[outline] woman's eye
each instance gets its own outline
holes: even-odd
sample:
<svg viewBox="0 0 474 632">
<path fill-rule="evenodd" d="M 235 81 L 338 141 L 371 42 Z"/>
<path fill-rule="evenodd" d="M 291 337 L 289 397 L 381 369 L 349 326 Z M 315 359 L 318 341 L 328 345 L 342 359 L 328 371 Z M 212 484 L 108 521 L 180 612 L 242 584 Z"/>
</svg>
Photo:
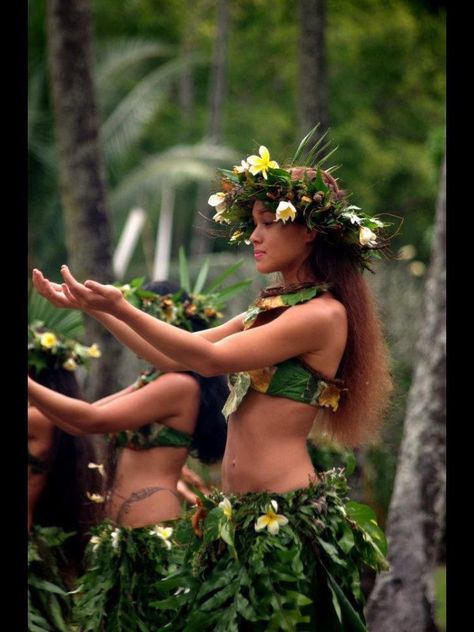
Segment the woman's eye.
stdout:
<svg viewBox="0 0 474 632">
<path fill-rule="evenodd" d="M 272 221 L 266 221 L 268 222 L 264 222 L 262 223 L 266 226 L 270 226 L 274 224 L 274 222 Z"/>
</svg>

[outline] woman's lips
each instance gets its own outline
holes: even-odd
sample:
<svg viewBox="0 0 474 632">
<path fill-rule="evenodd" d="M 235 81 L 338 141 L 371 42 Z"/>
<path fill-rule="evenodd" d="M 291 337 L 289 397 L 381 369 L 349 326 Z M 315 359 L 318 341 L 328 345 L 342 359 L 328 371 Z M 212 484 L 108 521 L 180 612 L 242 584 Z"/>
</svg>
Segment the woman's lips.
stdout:
<svg viewBox="0 0 474 632">
<path fill-rule="evenodd" d="M 260 259 L 265 253 L 264 251 L 255 250 L 254 252 L 254 256 L 256 259 Z"/>
</svg>

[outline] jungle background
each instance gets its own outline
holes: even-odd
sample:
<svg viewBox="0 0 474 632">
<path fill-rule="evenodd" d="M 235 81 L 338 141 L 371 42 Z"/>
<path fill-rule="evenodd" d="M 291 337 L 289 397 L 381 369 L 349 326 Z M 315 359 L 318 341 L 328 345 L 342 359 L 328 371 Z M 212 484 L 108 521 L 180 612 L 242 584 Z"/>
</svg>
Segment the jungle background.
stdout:
<svg viewBox="0 0 474 632">
<path fill-rule="evenodd" d="M 432 256 L 436 208 L 440 203 L 445 130 L 445 3 L 425 0 L 302 0 L 298 1 L 234 0 L 94 0 L 71 3 L 86 6 L 91 36 L 89 67 L 93 87 L 85 85 L 81 98 L 97 122 L 98 183 L 80 176 L 80 159 L 76 166 L 77 186 L 100 189 L 101 220 L 108 227 L 104 234 L 89 218 L 85 234 L 73 230 L 84 209 L 70 201 L 64 157 L 82 143 L 81 119 L 69 137 L 58 105 L 62 89 L 67 98 L 68 63 L 72 75 L 78 59 L 55 56 L 55 30 L 68 26 L 51 18 L 60 2 L 52 0 L 45 3 L 28 1 L 28 228 L 28 268 L 38 267 L 51 279 L 59 281 L 59 265 L 68 261 L 78 277 L 125 282 L 135 277 L 169 276 L 179 281 L 178 250 L 184 246 L 193 280 L 206 257 L 210 260 L 209 281 L 238 260 L 243 260 L 232 280 L 255 278 L 251 249 L 239 249 L 209 235 L 211 210 L 206 204 L 210 194 L 220 189 L 215 167 L 230 167 L 265 144 L 280 163 L 292 155 L 300 138 L 319 120 L 338 149 L 335 155 L 341 186 L 353 193 L 352 201 L 367 212 L 392 214 L 401 228 L 392 241 L 390 258 L 381 262 L 369 280 L 376 294 L 390 350 L 395 390 L 379 443 L 355 452 L 356 466 L 350 480 L 355 496 L 372 505 L 382 526 L 386 527 L 407 412 L 407 403 L 419 354 L 418 342 L 425 324 L 424 300 Z M 120 358 L 107 364 L 106 381 L 91 377 L 85 386 L 90 399 L 129 383 L 137 373 L 137 360 L 86 323 L 86 340 L 99 339 L 105 357 Z M 435 555 L 436 625 L 444 630 L 444 546 Z M 142 223 L 136 242 L 121 259 L 117 249 L 133 210 Z M 228 304 L 226 316 L 244 310 L 267 280 L 254 281 Z M 334 446 L 321 444 L 319 456 L 324 466 L 347 462 L 348 455 Z M 199 470 L 209 480 L 218 484 L 217 472 Z M 69 28 L 80 29 L 82 24 L 72 22 Z"/>
</svg>

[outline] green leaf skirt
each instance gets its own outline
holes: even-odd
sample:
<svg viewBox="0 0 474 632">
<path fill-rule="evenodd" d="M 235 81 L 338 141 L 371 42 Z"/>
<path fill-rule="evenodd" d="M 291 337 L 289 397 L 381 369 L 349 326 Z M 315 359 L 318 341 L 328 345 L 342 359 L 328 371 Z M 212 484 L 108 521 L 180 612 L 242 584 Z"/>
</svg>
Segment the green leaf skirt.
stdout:
<svg viewBox="0 0 474 632">
<path fill-rule="evenodd" d="M 157 534 L 164 525 L 137 529 L 123 528 L 106 521 L 94 529 L 88 552 L 90 568 L 80 580 L 76 597 L 76 620 L 82 632 L 182 631 L 189 632 L 211 630 L 215 632 L 276 631 L 366 632 L 363 612 L 364 600 L 360 585 L 360 572 L 364 564 L 378 571 L 387 567 L 385 536 L 377 525 L 373 511 L 369 507 L 349 500 L 347 483 L 342 468 L 320 473 L 320 482 L 288 493 L 269 493 L 227 494 L 215 489 L 209 496 L 199 495 L 198 505 L 177 520 L 165 524 L 173 529 L 163 537 Z"/>
</svg>

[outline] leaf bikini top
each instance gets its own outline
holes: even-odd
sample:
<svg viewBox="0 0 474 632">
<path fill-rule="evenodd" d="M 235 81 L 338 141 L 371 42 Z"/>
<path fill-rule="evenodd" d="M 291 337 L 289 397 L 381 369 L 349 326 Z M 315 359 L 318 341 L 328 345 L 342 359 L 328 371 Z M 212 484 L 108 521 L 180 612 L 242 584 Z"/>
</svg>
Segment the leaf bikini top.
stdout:
<svg viewBox="0 0 474 632">
<path fill-rule="evenodd" d="M 192 435 L 175 429 L 158 422 L 151 422 L 140 427 L 107 434 L 107 439 L 114 444 L 116 448 L 127 448 L 137 450 L 142 450 L 157 447 L 184 447 L 188 448 L 191 446 L 193 439 Z M 162 373 L 153 369 L 141 373 L 134 384 L 134 391 L 159 378 Z"/>
<path fill-rule="evenodd" d="M 326 378 L 311 368 L 308 364 L 298 357 L 294 357 L 283 361 L 273 366 L 242 372 L 230 374 L 228 378 L 230 393 L 222 411 L 226 418 L 237 410 L 249 389 L 272 396 L 288 398 L 315 406 L 327 407 L 335 412 L 338 407 L 343 384 L 343 380 Z M 284 288 L 280 287 L 270 288 L 262 291 L 259 298 L 249 307 L 244 317 L 244 329 L 249 329 L 257 323 L 259 315 L 274 309 L 287 308 L 294 305 L 306 302 L 328 291 L 329 287 L 325 285 L 315 285 L 311 283 L 302 283 Z"/>
</svg>

